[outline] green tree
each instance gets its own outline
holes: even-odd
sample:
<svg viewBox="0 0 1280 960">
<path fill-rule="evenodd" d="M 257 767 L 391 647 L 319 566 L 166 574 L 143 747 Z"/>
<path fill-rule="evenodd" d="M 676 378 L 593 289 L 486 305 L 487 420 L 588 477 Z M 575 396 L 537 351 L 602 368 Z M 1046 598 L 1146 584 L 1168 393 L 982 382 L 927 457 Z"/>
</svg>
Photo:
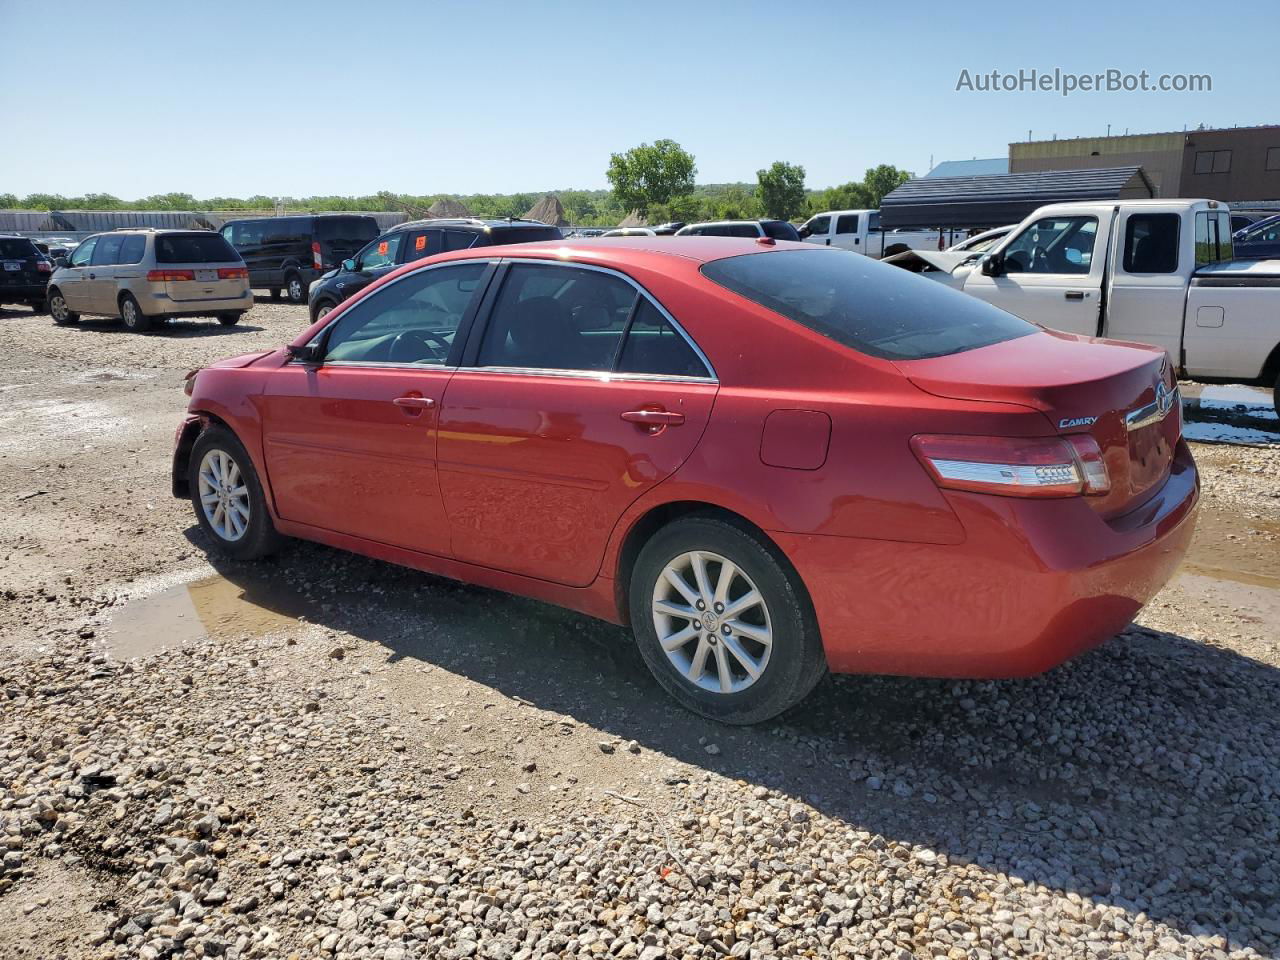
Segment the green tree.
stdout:
<svg viewBox="0 0 1280 960">
<path fill-rule="evenodd" d="M 871 208 L 878 208 L 884 196 L 911 179 L 911 174 L 907 171 L 899 169 L 891 165 L 883 164 L 867 170 L 863 180 L 863 184 L 867 192 L 868 201 L 867 206 Z"/>
<path fill-rule="evenodd" d="M 834 210 L 865 209 L 873 207 L 867 187 L 862 183 L 851 182 L 813 194 L 809 199 L 811 214 Z"/>
<path fill-rule="evenodd" d="M 18 208 L 19 202 L 18 198 L 13 193 L 0 193 L 0 209 L 11 209 Z"/>
<path fill-rule="evenodd" d="M 756 195 L 766 215 L 774 219 L 790 219 L 803 213 L 807 206 L 807 196 L 804 185 L 805 171 L 802 166 L 776 161 L 767 169 L 758 170 Z"/>
<path fill-rule="evenodd" d="M 673 140 L 663 139 L 650 144 L 644 143 L 625 152 L 612 154 L 606 175 L 612 187 L 616 205 L 622 210 L 634 210 L 647 217 L 651 208 L 670 204 L 679 198 L 693 194 L 696 169 L 694 157 Z"/>
</svg>

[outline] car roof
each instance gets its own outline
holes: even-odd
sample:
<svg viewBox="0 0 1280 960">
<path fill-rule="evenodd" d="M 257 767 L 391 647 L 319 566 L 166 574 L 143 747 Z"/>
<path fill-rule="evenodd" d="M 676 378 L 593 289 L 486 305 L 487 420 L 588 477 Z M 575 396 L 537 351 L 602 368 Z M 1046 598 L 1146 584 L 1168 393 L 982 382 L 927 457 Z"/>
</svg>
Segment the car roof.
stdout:
<svg viewBox="0 0 1280 960">
<path fill-rule="evenodd" d="M 427 218 L 397 224 L 387 229 L 387 234 L 407 229 L 416 229 L 426 227 L 454 227 L 467 230 L 481 231 L 497 227 L 519 229 L 524 228 L 535 229 L 554 226 L 541 221 L 518 218 Z"/>
<path fill-rule="evenodd" d="M 498 257 L 549 259 L 619 265 L 646 262 L 653 266 L 663 258 L 701 264 L 721 259 L 749 254 L 789 250 L 834 253 L 844 251 L 800 242 L 777 240 L 767 243 L 761 242 L 772 238 L 636 236 L 607 238 L 573 238 L 556 241 L 540 241 L 518 244 L 504 244 L 453 252 L 432 259 L 432 263 L 452 259 L 481 259 Z"/>
</svg>

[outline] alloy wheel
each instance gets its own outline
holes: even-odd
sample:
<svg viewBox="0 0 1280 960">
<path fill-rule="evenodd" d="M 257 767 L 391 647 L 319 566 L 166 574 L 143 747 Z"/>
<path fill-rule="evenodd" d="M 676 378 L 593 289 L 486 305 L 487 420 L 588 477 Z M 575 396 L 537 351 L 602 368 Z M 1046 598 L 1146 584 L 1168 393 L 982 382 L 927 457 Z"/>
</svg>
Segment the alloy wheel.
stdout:
<svg viewBox="0 0 1280 960">
<path fill-rule="evenodd" d="M 55 321 L 62 322 L 68 319 L 69 315 L 69 310 L 65 300 L 61 294 L 55 294 L 48 300 L 50 313 Z"/>
<path fill-rule="evenodd" d="M 763 594 L 741 568 L 725 557 L 709 551 L 689 551 L 674 558 L 664 568 L 655 585 L 652 598 L 652 616 L 659 644 L 673 666 L 687 681 L 704 690 L 722 694 L 737 694 L 757 682 L 767 669 L 774 641 L 769 613 Z"/>
<path fill-rule="evenodd" d="M 291 300 L 296 303 L 302 301 L 304 292 L 300 279 L 295 277 L 290 279 L 288 285 L 288 293 Z"/>
<path fill-rule="evenodd" d="M 248 487 L 238 465 L 232 457 L 222 449 L 209 449 L 202 459 L 198 474 L 199 496 L 202 510 L 210 526 L 221 539 L 230 542 L 238 541 L 243 537 L 249 526 L 251 506 Z"/>
</svg>

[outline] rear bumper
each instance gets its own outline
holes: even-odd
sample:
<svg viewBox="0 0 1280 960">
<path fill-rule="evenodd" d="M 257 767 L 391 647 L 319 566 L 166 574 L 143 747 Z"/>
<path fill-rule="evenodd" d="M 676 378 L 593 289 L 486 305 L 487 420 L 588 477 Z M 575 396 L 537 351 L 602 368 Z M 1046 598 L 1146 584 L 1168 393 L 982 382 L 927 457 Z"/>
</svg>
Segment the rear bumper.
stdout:
<svg viewBox="0 0 1280 960">
<path fill-rule="evenodd" d="M 46 298 L 47 288 L 47 280 L 36 282 L 0 283 L 0 302 L 25 302 L 34 300 L 41 301 Z"/>
<path fill-rule="evenodd" d="M 152 293 L 136 294 L 143 313 L 149 316 L 203 316 L 249 310 L 254 304 L 252 292 L 247 286 L 242 294 L 231 298 L 188 300 L 175 300 L 164 293 Z"/>
<path fill-rule="evenodd" d="M 936 545 L 782 534 L 773 534 L 809 588 L 832 671 L 975 678 L 1017 677 L 1040 673 L 1118 634 L 1169 579 L 1191 543 L 1200 482 L 1188 447 L 1181 440 L 1169 478 L 1158 494 L 1136 511 L 1107 522 L 1081 498 L 1036 501 L 958 493 L 947 496 L 967 532 L 964 544 Z"/>
</svg>

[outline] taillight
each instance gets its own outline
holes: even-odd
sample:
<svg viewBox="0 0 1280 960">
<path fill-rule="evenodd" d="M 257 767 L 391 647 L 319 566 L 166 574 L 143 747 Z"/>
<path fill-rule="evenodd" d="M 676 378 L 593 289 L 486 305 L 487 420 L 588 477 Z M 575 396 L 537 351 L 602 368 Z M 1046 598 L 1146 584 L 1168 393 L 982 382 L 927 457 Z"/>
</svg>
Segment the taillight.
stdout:
<svg viewBox="0 0 1280 960">
<path fill-rule="evenodd" d="M 313 241 L 311 248 L 313 256 L 313 265 L 315 269 L 323 269 L 323 261 L 321 247 L 319 241 Z"/>
<path fill-rule="evenodd" d="M 1103 495 L 1111 489 L 1101 450 L 1093 437 L 1085 433 L 1056 438 L 1016 438 L 922 435 L 911 438 L 912 449 L 939 486 L 944 488 L 1018 497 L 1056 497 Z"/>
<path fill-rule="evenodd" d="M 156 269 L 152 270 L 147 273 L 147 280 L 151 282 L 195 281 L 195 272 L 191 270 Z"/>
<path fill-rule="evenodd" d="M 248 279 L 248 274 L 247 267 L 241 267 L 237 268 L 218 268 L 218 276 L 220 280 L 237 279 Z"/>
<path fill-rule="evenodd" d="M 36 263 L 37 272 L 44 273 L 52 273 L 52 265 L 47 261 L 41 260 Z"/>
</svg>

